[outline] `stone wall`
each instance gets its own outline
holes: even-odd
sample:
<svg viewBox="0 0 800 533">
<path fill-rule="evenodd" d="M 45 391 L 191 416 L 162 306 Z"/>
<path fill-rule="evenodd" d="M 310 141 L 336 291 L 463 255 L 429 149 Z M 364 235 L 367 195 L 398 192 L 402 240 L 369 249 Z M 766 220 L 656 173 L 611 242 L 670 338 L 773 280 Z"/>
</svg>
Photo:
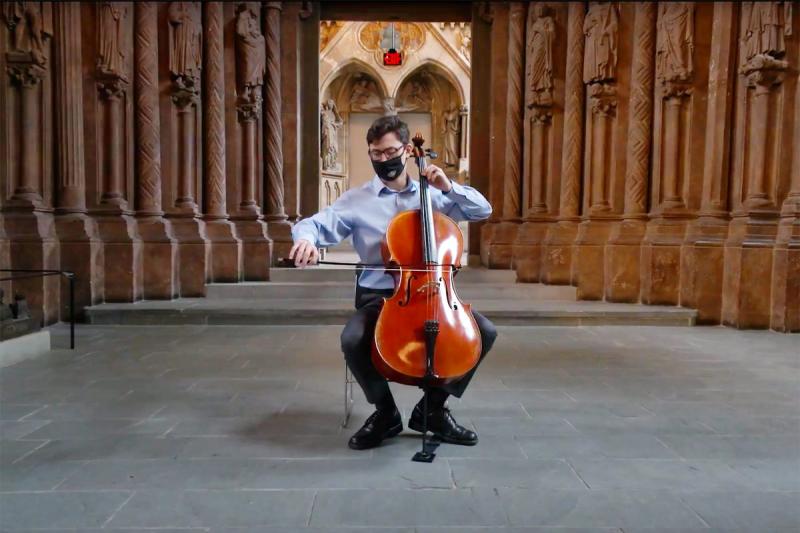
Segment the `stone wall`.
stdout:
<svg viewBox="0 0 800 533">
<path fill-rule="evenodd" d="M 297 96 L 297 43 L 302 4 L 273 2 L 220 3 L 176 2 L 171 3 L 125 2 L 77 3 L 17 2 L 3 4 L 0 28 L 0 198 L 0 266 L 7 268 L 60 268 L 77 272 L 79 307 L 103 301 L 130 301 L 204 295 L 207 281 L 267 280 L 273 254 L 286 253 L 290 238 L 283 190 L 298 196 L 296 159 L 283 166 L 284 137 L 296 152 L 297 124 L 281 114 Z M 58 278 L 20 282 L 14 289 L 25 293 L 47 323 L 59 318 Z M 297 214 L 296 200 L 289 210 Z"/>
<path fill-rule="evenodd" d="M 698 309 L 703 323 L 800 331 L 800 14 L 798 2 L 720 3 L 566 3 L 478 2 L 472 9 L 471 182 L 489 195 L 495 209 L 491 220 L 471 232 L 471 244 L 488 267 L 515 268 L 521 281 L 577 285 L 580 298 L 688 306 Z M 319 205 L 319 4 L 311 2 L 163 3 L 131 2 L 97 3 L 5 2 L 0 17 L 0 268 L 61 268 L 78 273 L 77 304 L 204 295 L 207 281 L 267 280 L 271 261 L 287 253 L 290 223 Z M 3 284 L 4 290 L 23 292 L 47 324 L 61 316 L 57 277 Z M 399 19 L 415 20 L 420 4 L 399 3 Z"/>
<path fill-rule="evenodd" d="M 722 3 L 512 3 L 493 5 L 493 134 L 498 141 L 491 145 L 490 193 L 496 214 L 482 229 L 481 261 L 492 268 L 514 268 L 521 281 L 577 285 L 580 299 L 689 306 L 698 309 L 701 323 L 800 331 L 800 83 L 800 5 L 796 2 Z"/>
</svg>

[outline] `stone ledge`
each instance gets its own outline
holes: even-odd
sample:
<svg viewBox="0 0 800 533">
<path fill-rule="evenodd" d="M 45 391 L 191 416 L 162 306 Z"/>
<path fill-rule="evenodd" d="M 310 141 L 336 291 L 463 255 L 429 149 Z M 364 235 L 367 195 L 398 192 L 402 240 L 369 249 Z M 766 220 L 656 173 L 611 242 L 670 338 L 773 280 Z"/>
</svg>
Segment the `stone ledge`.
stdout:
<svg viewBox="0 0 800 533">
<path fill-rule="evenodd" d="M 10 366 L 19 362 L 42 355 L 50 351 L 51 347 L 50 332 L 46 330 L 42 330 L 8 340 L 0 341 L 0 367 Z"/>
</svg>

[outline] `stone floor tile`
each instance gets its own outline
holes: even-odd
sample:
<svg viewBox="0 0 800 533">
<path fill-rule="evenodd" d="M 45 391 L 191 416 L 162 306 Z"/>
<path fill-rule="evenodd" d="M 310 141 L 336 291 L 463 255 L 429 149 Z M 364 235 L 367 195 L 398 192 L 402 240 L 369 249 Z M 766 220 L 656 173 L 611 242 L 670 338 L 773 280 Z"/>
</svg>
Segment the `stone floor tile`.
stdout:
<svg viewBox="0 0 800 533">
<path fill-rule="evenodd" d="M 681 457 L 689 459 L 720 459 L 724 460 L 743 459 L 781 459 L 796 460 L 800 459 L 800 441 L 794 435 L 778 434 L 766 436 L 746 435 L 729 436 L 723 435 L 684 435 L 671 434 L 658 436 L 661 440 Z"/>
<path fill-rule="evenodd" d="M 12 525 L 16 528 L 27 528 L 36 529 L 51 528 L 78 529 L 86 527 L 100 528 L 130 499 L 131 493 L 123 491 L 119 492 L 104 491 L 100 492 L 22 492 L 0 493 L 0 515 L 3 521 L 3 528 Z"/>
<path fill-rule="evenodd" d="M 794 529 L 796 531 L 800 530 L 800 492 L 746 492 L 727 491 L 723 492 L 694 492 L 682 495 L 681 498 L 710 526 L 726 531 L 739 529 L 757 532 L 768 532 Z"/>
<path fill-rule="evenodd" d="M 745 478 L 723 462 L 718 460 L 641 459 L 597 459 L 578 458 L 568 460 L 583 481 L 593 490 L 604 489 L 640 489 L 700 490 L 731 489 L 747 490 L 748 483 Z"/>
<path fill-rule="evenodd" d="M 38 438 L 30 435 L 40 428 L 50 423 L 50 420 L 27 419 L 19 421 L 0 420 L 0 440 L 14 440 L 24 438 Z"/>
<path fill-rule="evenodd" d="M 544 489 L 583 489 L 587 487 L 565 460 L 515 460 L 493 459 L 448 459 L 456 486 L 460 488 L 487 487 L 492 488 L 506 487 L 517 488 Z"/>
<path fill-rule="evenodd" d="M 800 461 L 796 460 L 736 460 L 727 462 L 732 469 L 746 479 L 748 486 L 756 490 L 771 491 L 793 491 L 800 492 Z"/>
<path fill-rule="evenodd" d="M 515 437 L 526 456 L 532 459 L 612 458 L 645 459 L 673 459 L 678 458 L 676 453 L 664 445 L 654 436 L 643 434 L 633 434 L 590 433 L 565 436 L 545 436 L 537 437 L 521 436 Z"/>
<path fill-rule="evenodd" d="M 460 526 L 475 525 L 499 527 L 507 524 L 507 518 L 496 495 L 492 490 L 389 490 L 367 491 L 362 490 L 320 491 L 317 495 L 311 519 L 311 525 L 316 527 L 339 526 L 361 526 L 365 527 L 388 526 Z"/>
<path fill-rule="evenodd" d="M 551 490 L 500 489 L 498 493 L 512 525 L 521 526 L 610 527 L 619 527 L 624 530 L 629 527 L 701 527 L 705 525 L 695 513 L 682 502 L 678 496 L 664 491 L 597 491 L 591 490 L 575 491 Z"/>
<path fill-rule="evenodd" d="M 152 491 L 136 491 L 133 497 L 107 524 L 112 528 L 210 527 L 256 527 L 279 526 L 303 527 L 308 523 L 315 492 L 310 490 L 293 491 L 212 490 L 194 491 Z"/>
<path fill-rule="evenodd" d="M 142 435 L 114 435 L 112 436 L 96 438 L 47 441 L 45 445 L 26 457 L 26 461 L 38 463 L 71 460 L 104 460 L 176 458 L 185 442 L 184 440 L 160 438 Z"/>
</svg>

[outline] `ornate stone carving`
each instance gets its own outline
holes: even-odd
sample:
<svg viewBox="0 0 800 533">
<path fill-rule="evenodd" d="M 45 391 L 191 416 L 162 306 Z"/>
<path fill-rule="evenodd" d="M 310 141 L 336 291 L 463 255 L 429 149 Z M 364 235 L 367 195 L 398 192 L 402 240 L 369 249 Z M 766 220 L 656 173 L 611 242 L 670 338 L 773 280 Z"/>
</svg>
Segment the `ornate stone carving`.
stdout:
<svg viewBox="0 0 800 533">
<path fill-rule="evenodd" d="M 110 75 L 107 77 L 101 77 L 98 83 L 98 89 L 102 97 L 107 100 L 119 99 L 125 92 L 127 88 L 127 81 L 124 79 L 115 75 Z"/>
<path fill-rule="evenodd" d="M 562 161 L 563 168 L 559 212 L 560 218 L 569 219 L 578 216 L 579 210 L 583 147 L 584 113 L 584 91 L 582 61 L 584 54 L 584 8 L 582 3 L 574 2 L 569 5 L 567 36 L 567 50 L 565 89 L 564 138 Z"/>
<path fill-rule="evenodd" d="M 357 34 L 358 43 L 367 51 L 372 53 L 374 62 L 383 68 L 383 55 L 391 46 L 391 28 L 389 22 L 369 22 L 363 24 Z M 403 53 L 405 60 L 411 56 L 424 45 L 426 38 L 426 31 L 422 25 L 414 22 L 394 22 L 395 48 Z"/>
<path fill-rule="evenodd" d="M 37 85 L 43 78 L 47 71 L 37 64 L 28 62 L 12 63 L 10 60 L 7 67 L 8 74 L 12 83 L 22 88 L 31 88 Z"/>
<path fill-rule="evenodd" d="M 339 151 L 338 142 L 338 131 L 343 125 L 343 120 L 339 114 L 334 101 L 332 99 L 322 104 L 320 115 L 321 135 L 321 148 L 322 166 L 323 170 L 340 170 L 338 160 Z"/>
<path fill-rule="evenodd" d="M 127 7 L 117 2 L 103 2 L 99 7 L 99 23 L 97 68 L 100 75 L 110 77 L 118 77 L 127 81 L 126 55 L 124 37 L 125 20 L 127 16 Z"/>
<path fill-rule="evenodd" d="M 694 4 L 690 2 L 665 2 L 659 4 L 657 42 L 657 76 L 662 83 L 677 82 L 684 82 L 690 80 L 693 74 L 694 28 Z"/>
<path fill-rule="evenodd" d="M 209 2 L 205 7 L 205 81 L 206 93 L 204 98 L 205 144 L 205 175 L 206 191 L 205 200 L 207 217 L 225 218 L 227 214 L 226 204 L 225 143 L 225 105 L 224 98 L 225 94 L 223 54 L 223 8 L 221 2 Z"/>
<path fill-rule="evenodd" d="M 157 38 L 157 5 L 152 2 L 137 2 L 134 7 L 135 26 L 134 47 L 135 66 L 134 75 L 135 92 L 136 146 L 135 155 L 137 164 L 138 184 L 137 192 L 138 198 L 137 206 L 139 213 L 147 215 L 161 215 L 161 163 L 160 140 L 160 119 L 158 109 L 158 61 Z"/>
<path fill-rule="evenodd" d="M 43 15 L 41 6 L 41 2 L 29 1 L 14 1 L 10 2 L 4 2 L 2 8 L 5 21 L 11 33 L 11 38 L 9 56 L 21 56 L 16 59 L 22 62 L 26 56 L 28 61 L 40 66 L 46 66 L 48 59 L 48 42 L 52 35 L 52 29 Z"/>
<path fill-rule="evenodd" d="M 238 88 L 241 102 L 252 104 L 261 99 L 260 90 L 264 82 L 264 75 L 266 71 L 265 55 L 266 51 L 265 39 L 260 30 L 258 16 L 247 3 L 241 3 L 237 8 L 236 31 L 236 43 Z"/>
<path fill-rule="evenodd" d="M 328 44 L 338 33 L 344 25 L 344 22 L 340 21 L 320 21 L 320 52 L 326 48 Z"/>
<path fill-rule="evenodd" d="M 390 116 L 397 115 L 397 112 L 395 100 L 393 97 L 387 97 L 382 100 L 382 104 L 385 116 Z"/>
<path fill-rule="evenodd" d="M 406 83 L 401 89 L 398 97 L 399 103 L 399 109 L 403 111 L 426 110 L 430 110 L 431 104 L 431 92 L 429 84 L 423 79 L 415 76 Z"/>
<path fill-rule="evenodd" d="M 593 2 L 590 7 L 583 24 L 583 31 L 586 39 L 585 50 L 583 82 L 587 84 L 610 81 L 614 79 L 616 75 L 618 44 L 618 32 L 619 20 L 616 6 L 612 3 L 602 2 Z"/>
<path fill-rule="evenodd" d="M 442 116 L 443 122 L 442 132 L 444 135 L 444 162 L 446 166 L 455 167 L 458 165 L 459 157 L 458 148 L 458 137 L 460 129 L 459 124 L 459 113 L 457 108 L 453 106 L 444 111 Z"/>
<path fill-rule="evenodd" d="M 169 69 L 173 79 L 175 92 L 173 99 L 179 108 L 185 108 L 196 102 L 200 87 L 200 73 L 202 66 L 201 27 L 199 5 L 192 2 L 174 2 L 169 4 L 168 12 L 169 28 Z"/>
<path fill-rule="evenodd" d="M 267 78 L 265 84 L 265 102 L 264 125 L 265 151 L 267 158 L 265 162 L 266 186 L 266 209 L 265 218 L 274 230 L 276 226 L 272 223 L 281 222 L 284 230 L 288 229 L 284 222 L 287 218 L 284 207 L 283 156 L 282 147 L 281 100 L 281 52 L 280 48 L 281 2 L 265 2 L 263 6 L 266 53 L 265 57 Z M 284 241 L 288 237 L 274 232 L 276 242 Z"/>
<path fill-rule="evenodd" d="M 783 57 L 785 53 L 785 42 L 784 37 L 792 34 L 791 12 L 792 8 L 792 2 L 746 2 L 743 8 L 743 23 L 744 28 L 741 47 L 744 65 L 758 56 L 768 56 L 775 59 Z"/>
<path fill-rule="evenodd" d="M 649 174 L 652 133 L 653 83 L 653 66 L 654 28 L 656 17 L 656 7 L 654 3 L 643 2 L 636 5 L 631 89 L 627 152 L 627 163 L 625 181 L 625 197 L 624 210 L 626 217 L 645 214 L 647 185 Z"/>
<path fill-rule="evenodd" d="M 466 23 L 464 26 L 456 30 L 456 36 L 459 47 L 459 52 L 468 60 L 471 58 L 471 44 L 472 40 L 471 25 Z"/>
<path fill-rule="evenodd" d="M 593 84 L 589 86 L 590 106 L 591 111 L 595 114 L 600 114 L 611 117 L 615 114 L 617 104 L 616 95 L 616 90 L 613 85 L 599 84 Z"/>
<path fill-rule="evenodd" d="M 555 34 L 555 22 L 549 13 L 549 9 L 544 4 L 536 4 L 529 12 L 527 47 L 527 58 L 528 66 L 526 74 L 527 85 L 530 89 L 528 107 L 552 105 L 553 75 L 553 56 L 552 51 Z"/>
<path fill-rule="evenodd" d="M 360 77 L 353 83 L 350 101 L 350 111 L 373 111 L 383 109 L 382 101 L 376 83 L 371 79 L 367 77 Z"/>
<path fill-rule="evenodd" d="M 524 38 L 526 18 L 525 4 L 520 2 L 513 2 L 510 7 L 509 22 L 508 53 L 509 58 L 508 75 L 508 91 L 506 115 L 507 126 L 505 154 L 503 215 L 504 220 L 515 220 L 519 218 L 520 212 L 522 149 L 521 142 L 523 130 L 522 122 L 523 110 L 523 104 L 524 51 L 525 47 Z"/>
</svg>

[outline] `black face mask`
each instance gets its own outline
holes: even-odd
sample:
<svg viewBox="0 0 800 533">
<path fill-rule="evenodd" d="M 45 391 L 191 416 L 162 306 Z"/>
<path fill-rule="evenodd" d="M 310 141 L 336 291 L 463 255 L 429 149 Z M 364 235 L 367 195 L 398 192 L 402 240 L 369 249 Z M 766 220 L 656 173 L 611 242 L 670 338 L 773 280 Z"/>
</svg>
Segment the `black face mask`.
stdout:
<svg viewBox="0 0 800 533">
<path fill-rule="evenodd" d="M 406 163 L 402 159 L 404 154 L 402 154 L 394 158 L 383 161 L 376 161 L 372 160 L 372 165 L 378 177 L 385 181 L 393 181 L 402 175 Z"/>
</svg>

